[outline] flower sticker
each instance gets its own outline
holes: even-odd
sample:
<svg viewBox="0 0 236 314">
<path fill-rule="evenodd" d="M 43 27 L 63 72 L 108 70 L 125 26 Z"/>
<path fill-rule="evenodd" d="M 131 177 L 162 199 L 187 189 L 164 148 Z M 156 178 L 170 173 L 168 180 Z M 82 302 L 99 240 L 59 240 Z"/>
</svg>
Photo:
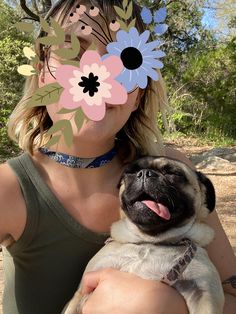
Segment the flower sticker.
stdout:
<svg viewBox="0 0 236 314">
<path fill-rule="evenodd" d="M 68 65 L 62 65 L 57 69 L 55 74 L 57 81 L 64 89 L 59 99 L 59 103 L 63 108 L 70 109 L 81 107 L 86 116 L 90 119 L 96 121 L 100 121 L 105 117 L 106 103 L 114 105 L 120 105 L 126 103 L 128 97 L 126 89 L 118 82 L 114 79 L 123 71 L 123 65 L 119 57 L 115 56 L 110 56 L 103 60 L 102 60 L 100 55 L 95 51 L 87 50 L 83 55 L 80 62 L 80 68 Z"/>
<path fill-rule="evenodd" d="M 158 80 L 158 74 L 156 69 L 160 69 L 163 67 L 163 63 L 157 58 L 161 58 L 165 56 L 164 52 L 160 50 L 155 49 L 160 45 L 160 41 L 156 40 L 151 42 L 147 42 L 150 36 L 150 31 L 146 30 L 141 35 L 136 28 L 132 27 L 128 32 L 121 30 L 117 33 L 116 42 L 111 43 L 107 45 L 108 54 L 104 57 L 117 55 L 123 63 L 124 69 L 117 79 L 120 83 L 124 85 L 127 91 L 130 92 L 137 86 L 143 89 L 147 87 L 149 77 L 156 81 Z"/>
<path fill-rule="evenodd" d="M 164 22 L 167 15 L 166 6 L 154 12 L 147 8 L 143 8 L 141 16 L 148 29 L 142 33 L 137 30 L 137 18 L 134 13 L 134 2 L 129 0 L 123 0 L 120 6 L 113 6 L 116 16 L 108 17 L 104 16 L 101 8 L 95 6 L 77 5 L 69 14 L 68 20 L 64 26 L 52 18 L 47 19 L 37 17 L 45 36 L 37 38 L 36 42 L 42 46 L 42 52 L 39 57 L 31 48 L 24 48 L 24 54 L 32 63 L 18 66 L 18 72 L 26 76 L 37 75 L 39 62 L 43 57 L 48 71 L 55 82 L 39 87 L 24 105 L 29 107 L 46 106 L 57 103 L 61 106 L 60 110 L 57 114 L 63 115 L 71 112 L 70 119 L 58 119 L 47 132 L 50 138 L 48 146 L 58 143 L 62 135 L 69 147 L 73 141 L 73 135 L 71 121 L 72 117 L 78 129 L 82 126 L 85 116 L 90 120 L 99 121 L 104 118 L 106 110 L 106 104 L 117 105 L 122 105 L 127 102 L 128 94 L 134 91 L 138 87 L 144 89 L 148 86 L 148 79 L 159 80 L 157 69 L 162 69 L 163 65 L 160 59 L 166 55 L 160 48 L 162 44 L 160 40 L 150 40 L 151 35 L 160 36 L 164 34 L 168 27 Z M 21 22 L 15 24 L 19 30 L 26 32 L 33 32 L 36 26 L 31 23 Z M 49 50 L 59 58 L 60 66 L 51 70 Z M 85 49 L 82 45 L 79 32 L 84 36 L 88 36 L 92 39 L 89 48 Z M 100 56 L 97 50 L 97 41 L 108 51 L 104 56 Z M 76 23 L 79 23 L 80 30 L 76 34 L 72 29 L 78 29 Z M 101 19 L 106 22 L 101 23 Z"/>
<path fill-rule="evenodd" d="M 151 10 L 145 7 L 142 9 L 141 14 L 142 19 L 145 24 L 150 25 L 153 21 L 154 19 L 154 34 L 158 36 L 160 36 L 164 34 L 167 30 L 168 29 L 168 25 L 164 23 L 162 23 L 166 20 L 167 14 L 167 10 L 166 6 L 165 6 L 154 12 L 154 16 L 151 11 Z"/>
<path fill-rule="evenodd" d="M 156 34 L 156 35 L 160 36 L 164 34 L 167 30 L 168 29 L 168 25 L 164 23 L 163 23 L 166 19 L 167 15 L 167 11 L 166 7 L 163 7 L 156 11 L 154 15 L 154 20 L 155 24 L 154 31 Z"/>
</svg>

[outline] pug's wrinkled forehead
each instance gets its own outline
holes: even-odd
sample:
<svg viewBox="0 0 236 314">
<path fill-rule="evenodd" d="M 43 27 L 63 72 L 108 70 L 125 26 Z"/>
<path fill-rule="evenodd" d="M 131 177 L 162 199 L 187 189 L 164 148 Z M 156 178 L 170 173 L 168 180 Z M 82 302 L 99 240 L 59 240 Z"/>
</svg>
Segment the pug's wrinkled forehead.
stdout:
<svg viewBox="0 0 236 314">
<path fill-rule="evenodd" d="M 45 106 L 57 103 L 61 108 L 58 114 L 71 113 L 79 130 L 85 118 L 94 121 L 101 121 L 105 117 L 107 105 L 126 105 L 129 94 L 139 88 L 145 90 L 150 80 L 159 81 L 158 71 L 164 66 L 161 60 L 166 54 L 160 49 L 163 43 L 159 38 L 166 32 L 168 27 L 165 23 L 167 13 L 165 1 L 161 2 L 163 6 L 155 12 L 145 6 L 140 12 L 141 18 L 147 29 L 140 33 L 137 22 L 137 18 L 134 13 L 134 0 L 123 0 L 120 7 L 114 5 L 114 17 L 105 16 L 100 8 L 89 3 L 83 4 L 79 1 L 70 14 L 67 21 L 62 25 L 54 18 L 45 19 L 39 16 L 40 25 L 44 34 L 37 39 L 37 44 L 42 46 L 46 53 L 44 63 L 54 82 L 38 89 L 25 105 L 30 107 Z M 38 64 L 41 57 L 29 47 L 25 47 L 24 52 L 25 56 L 31 61 L 30 65 L 26 64 L 18 67 L 18 72 L 26 76 L 38 75 Z M 52 135 L 61 130 L 67 144 L 71 144 L 73 135 L 71 125 L 71 115 L 69 120 L 65 119 L 56 122 L 48 132 Z M 24 31 L 35 31 L 32 23 L 20 22 L 17 27 Z M 60 61 L 57 67 L 52 67 L 48 58 L 48 51 Z M 57 137 L 53 136 L 47 146 L 57 143 Z"/>
<path fill-rule="evenodd" d="M 164 178 L 170 182 L 174 182 L 177 184 L 192 186 L 195 191 L 199 190 L 199 178 L 196 172 L 183 162 L 176 159 L 164 156 L 158 156 L 160 157 L 152 156 L 146 156 L 136 160 L 136 161 L 128 165 L 125 169 L 120 181 L 119 187 L 121 187 L 126 176 L 130 174 L 138 174 L 139 171 L 144 170 L 151 170 L 156 173 L 159 178 L 160 174 Z"/>
<path fill-rule="evenodd" d="M 167 173 L 170 172 L 176 173 L 176 174 L 181 172 L 186 174 L 190 172 L 192 174 L 193 172 L 191 168 L 184 163 L 180 161 L 173 158 L 159 157 L 161 158 L 156 158 L 151 161 L 150 162 L 150 167 L 153 169 L 160 170 Z"/>
<path fill-rule="evenodd" d="M 186 176 L 190 175 L 192 176 L 194 171 L 188 166 L 184 163 L 178 160 L 164 156 L 144 156 L 133 163 L 129 165 L 125 168 L 125 173 L 134 173 L 139 171 L 140 170 L 145 169 L 149 169 L 159 171 L 163 174 L 173 173 L 176 174 L 185 174 Z"/>
</svg>

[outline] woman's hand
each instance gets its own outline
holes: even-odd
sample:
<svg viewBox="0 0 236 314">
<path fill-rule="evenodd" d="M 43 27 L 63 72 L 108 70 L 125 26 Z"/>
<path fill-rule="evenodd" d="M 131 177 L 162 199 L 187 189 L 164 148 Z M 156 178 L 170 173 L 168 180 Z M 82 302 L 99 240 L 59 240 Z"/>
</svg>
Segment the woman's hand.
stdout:
<svg viewBox="0 0 236 314">
<path fill-rule="evenodd" d="M 187 314 L 188 312 L 185 302 L 181 295 L 174 289 L 158 281 L 146 280 L 134 275 L 109 268 L 85 274 L 82 284 L 82 294 L 84 295 L 93 292 L 89 297 L 84 306 L 82 312 L 84 314 L 167 314 Z"/>
</svg>

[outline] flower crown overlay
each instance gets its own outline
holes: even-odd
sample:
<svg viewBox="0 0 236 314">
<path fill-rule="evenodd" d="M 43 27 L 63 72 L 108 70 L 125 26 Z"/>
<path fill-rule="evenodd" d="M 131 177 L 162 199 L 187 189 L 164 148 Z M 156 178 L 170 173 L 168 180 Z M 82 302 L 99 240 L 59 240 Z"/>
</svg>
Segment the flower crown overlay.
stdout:
<svg viewBox="0 0 236 314">
<path fill-rule="evenodd" d="M 51 70 L 46 56 L 46 62 L 49 72 L 56 81 L 37 89 L 33 96 L 27 101 L 26 106 L 32 107 L 45 106 L 58 102 L 62 109 L 57 114 L 72 113 L 76 125 L 79 130 L 85 118 L 98 122 L 104 118 L 106 111 L 106 103 L 113 105 L 123 105 L 127 102 L 128 94 L 138 88 L 145 89 L 148 84 L 148 77 L 155 81 L 159 79 L 157 70 L 164 66 L 160 59 L 166 55 L 160 48 L 163 43 L 157 38 L 164 34 L 168 27 L 163 23 L 166 18 L 166 7 L 161 8 L 153 14 L 148 8 L 143 8 L 141 15 L 143 21 L 149 29 L 140 34 L 136 26 L 136 18 L 132 19 L 133 13 L 133 1 L 123 0 L 123 8 L 113 6 L 118 17 L 109 23 L 97 7 L 92 6 L 88 9 L 85 5 L 77 5 L 75 11 L 69 16 L 69 26 L 79 22 L 82 24 L 81 29 L 82 34 L 86 36 L 91 34 L 95 37 L 105 46 L 107 53 L 101 57 L 97 51 L 94 43 L 83 53 L 79 61 L 77 61 L 81 48 L 80 42 L 75 33 L 71 32 L 70 37 L 70 48 L 59 48 L 51 51 L 60 58 L 60 66 Z M 42 30 L 48 35 L 37 39 L 47 52 L 53 46 L 61 47 L 66 41 L 66 34 L 64 28 L 52 18 L 48 21 L 40 17 L 40 23 Z M 48 132 L 51 137 L 46 146 L 57 144 L 62 135 L 67 145 L 71 146 L 73 142 L 73 133 L 70 120 L 63 119 L 54 123 Z M 38 74 L 38 68 L 39 58 L 34 50 L 26 46 L 23 50 L 24 54 L 31 64 L 25 64 L 18 67 L 18 72 L 26 77 Z M 20 22 L 15 26 L 22 31 L 30 32 L 34 30 L 33 25 L 25 22 Z M 82 17 L 86 17 L 96 23 L 100 29 L 99 31 L 87 23 Z M 106 30 L 95 18 L 100 16 L 105 22 Z M 152 34 L 155 40 L 150 40 Z"/>
</svg>

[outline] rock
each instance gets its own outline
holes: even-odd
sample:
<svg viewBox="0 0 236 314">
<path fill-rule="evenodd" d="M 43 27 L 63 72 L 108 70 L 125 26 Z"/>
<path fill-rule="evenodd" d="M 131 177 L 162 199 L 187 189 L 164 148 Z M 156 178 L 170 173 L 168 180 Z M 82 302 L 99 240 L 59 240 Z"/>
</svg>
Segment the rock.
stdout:
<svg viewBox="0 0 236 314">
<path fill-rule="evenodd" d="M 229 162 L 228 160 L 215 156 L 212 156 L 208 157 L 201 162 L 196 165 L 197 168 L 200 169 L 219 170 L 227 167 L 227 168 L 231 166 L 230 160 Z"/>
<path fill-rule="evenodd" d="M 225 159 L 231 162 L 236 162 L 236 152 L 232 154 L 225 155 L 224 158 Z"/>
<path fill-rule="evenodd" d="M 230 162 L 236 162 L 236 149 L 232 148 L 214 148 L 206 152 L 199 154 L 195 154 L 190 157 L 191 161 L 196 165 L 197 165 L 207 160 L 208 158 L 213 157 L 218 157 L 222 159 L 226 160 Z"/>
</svg>

